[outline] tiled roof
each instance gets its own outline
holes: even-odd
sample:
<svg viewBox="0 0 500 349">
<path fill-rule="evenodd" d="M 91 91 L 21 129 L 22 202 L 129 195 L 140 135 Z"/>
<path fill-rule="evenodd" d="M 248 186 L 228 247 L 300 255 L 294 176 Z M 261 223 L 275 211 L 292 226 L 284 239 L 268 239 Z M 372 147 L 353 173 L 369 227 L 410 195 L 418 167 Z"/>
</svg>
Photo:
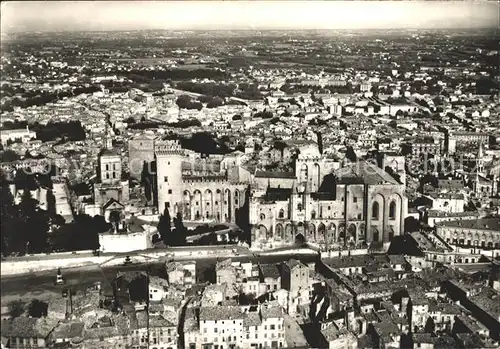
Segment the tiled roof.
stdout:
<svg viewBox="0 0 500 349">
<path fill-rule="evenodd" d="M 46 338 L 53 329 L 54 329 L 58 322 L 58 320 L 51 319 L 47 318 L 35 318 L 19 317 L 9 320 L 3 320 L 1 324 L 1 333 L 3 337 L 10 337 L 33 338 Z"/>
<path fill-rule="evenodd" d="M 84 323 L 82 322 L 71 322 L 69 323 L 62 323 L 57 326 L 52 333 L 51 336 L 52 339 L 70 339 L 78 337 L 83 337 Z"/>
<path fill-rule="evenodd" d="M 244 315 L 240 308 L 237 306 L 216 306 L 214 307 L 204 307 L 200 308 L 200 321 L 228 320 L 243 319 Z"/>
<path fill-rule="evenodd" d="M 307 267 L 300 261 L 295 259 L 291 259 L 288 261 L 284 262 L 284 264 L 288 266 L 291 270 L 292 269 L 298 266 L 303 267 Z"/>
<path fill-rule="evenodd" d="M 261 321 L 259 313 L 255 312 L 250 312 L 248 313 L 247 313 L 243 320 L 243 326 L 246 327 L 255 326 L 259 326 L 261 323 Z"/>
<path fill-rule="evenodd" d="M 273 306 L 275 307 L 262 307 L 261 310 L 261 315 L 263 319 L 274 318 L 282 318 L 283 316 L 283 309 L 277 306 Z"/>
<path fill-rule="evenodd" d="M 259 267 L 264 278 L 268 277 L 272 278 L 276 278 L 275 279 L 280 277 L 280 274 L 278 268 L 276 264 L 261 264 Z"/>
</svg>

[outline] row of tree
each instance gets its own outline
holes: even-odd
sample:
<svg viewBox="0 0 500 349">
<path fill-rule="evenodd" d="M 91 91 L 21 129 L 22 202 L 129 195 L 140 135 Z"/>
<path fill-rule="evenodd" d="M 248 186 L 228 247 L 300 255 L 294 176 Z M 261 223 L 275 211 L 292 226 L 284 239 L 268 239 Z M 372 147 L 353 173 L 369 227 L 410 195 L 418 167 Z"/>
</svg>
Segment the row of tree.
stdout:
<svg viewBox="0 0 500 349">
<path fill-rule="evenodd" d="M 1 178 L 0 191 L 1 253 L 5 256 L 13 254 L 46 253 L 59 251 L 94 250 L 99 248 L 99 241 L 98 234 L 109 230 L 110 226 L 102 216 L 91 217 L 87 215 L 77 215 L 73 222 L 67 224 L 62 216 L 56 214 L 56 199 L 51 189 L 52 185 L 44 176 L 26 175 L 21 170 L 17 172 L 22 174 L 19 181 L 15 181 L 17 187 L 24 189 L 19 204 L 15 203 L 7 181 Z M 41 186 L 47 188 L 47 210 L 40 208 L 38 201 L 32 197 L 31 191 Z"/>
<path fill-rule="evenodd" d="M 29 190 L 25 190 L 19 204 L 15 204 L 9 188 L 4 180 L 0 187 L 0 194 L 1 250 L 3 255 L 9 255 L 13 253 L 36 253 L 47 252 L 47 244 L 50 216 L 49 211 L 41 210 L 37 200 L 33 199 Z M 50 210 L 54 210 L 51 206 Z"/>
<path fill-rule="evenodd" d="M 37 299 L 33 299 L 28 303 L 21 299 L 10 301 L 7 305 L 8 313 L 11 318 L 15 318 L 20 317 L 26 314 L 30 317 L 35 318 L 39 318 L 47 316 L 48 312 L 48 303 L 44 302 Z"/>
<path fill-rule="evenodd" d="M 33 106 L 39 106 L 44 105 L 48 103 L 55 102 L 62 99 L 66 97 L 76 96 L 85 93 L 92 93 L 100 91 L 102 89 L 97 85 L 92 85 L 88 87 L 78 87 L 74 89 L 70 90 L 66 90 L 61 92 L 35 91 L 29 91 L 25 93 L 27 95 L 22 98 L 17 96 L 3 101 L 0 107 L 0 110 L 5 111 L 13 111 L 13 107 L 18 107 L 25 108 Z"/>
<path fill-rule="evenodd" d="M 36 122 L 29 124 L 25 121 L 5 121 L 2 125 L 2 129 L 6 130 L 17 129 L 23 129 L 27 127 L 32 131 L 36 132 L 37 138 L 42 141 L 52 141 L 61 138 L 65 138 L 71 141 L 81 141 L 86 139 L 86 132 L 80 121 L 76 120 L 72 120 L 67 122 L 49 122 L 46 124 L 41 124 Z"/>
</svg>

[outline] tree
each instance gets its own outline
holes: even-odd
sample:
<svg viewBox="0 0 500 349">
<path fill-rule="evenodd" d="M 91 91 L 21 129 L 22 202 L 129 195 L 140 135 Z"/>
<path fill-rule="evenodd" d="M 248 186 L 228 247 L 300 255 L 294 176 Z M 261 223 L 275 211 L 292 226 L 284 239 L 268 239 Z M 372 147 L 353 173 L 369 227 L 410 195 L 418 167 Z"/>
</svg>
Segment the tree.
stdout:
<svg viewBox="0 0 500 349">
<path fill-rule="evenodd" d="M 45 317 L 47 316 L 48 310 L 48 304 L 37 299 L 33 299 L 28 306 L 28 313 L 30 317 L 38 318 Z"/>
<path fill-rule="evenodd" d="M 356 162 L 357 161 L 357 157 L 355 151 L 354 153 L 354 149 L 350 146 L 349 146 L 346 151 L 345 157 L 352 162 Z"/>
<path fill-rule="evenodd" d="M 435 325 L 434 321 L 432 317 L 429 317 L 426 322 L 425 326 L 424 327 L 424 332 L 429 333 L 434 333 L 435 331 Z"/>
<path fill-rule="evenodd" d="M 188 107 L 191 103 L 191 98 L 187 95 L 182 95 L 177 98 L 176 103 L 179 108 L 182 108 L 187 109 Z"/>
<path fill-rule="evenodd" d="M 223 99 L 219 97 L 216 97 L 212 99 L 207 103 L 207 108 L 215 108 L 224 105 L 224 101 Z"/>
<path fill-rule="evenodd" d="M 94 231 L 98 234 L 103 233 L 109 230 L 110 229 L 110 225 L 106 222 L 104 216 L 100 215 L 95 215 L 92 219 L 92 231 Z"/>
<path fill-rule="evenodd" d="M 170 245 L 171 243 L 171 221 L 170 214 L 168 208 L 165 208 L 164 213 L 160 216 L 157 228 L 161 238 L 165 244 L 166 245 Z"/>
<path fill-rule="evenodd" d="M 47 211 L 50 217 L 54 217 L 56 214 L 56 199 L 54 195 L 52 190 L 48 190 L 47 193 Z"/>
<path fill-rule="evenodd" d="M 74 221 L 68 224 L 63 224 L 50 235 L 50 241 L 52 250 L 57 251 L 95 250 L 99 249 L 99 234 L 110 229 L 110 224 L 106 222 L 103 216 L 97 215 L 93 217 L 84 214 L 75 216 Z"/>
<path fill-rule="evenodd" d="M 20 159 L 20 157 L 15 151 L 8 149 L 0 153 L 0 162 L 12 162 L 16 161 Z"/>
<path fill-rule="evenodd" d="M 33 199 L 29 190 L 24 190 L 24 192 L 19 206 L 20 222 L 21 227 L 26 235 L 24 240 L 26 252 L 35 253 L 45 252 L 47 244 L 47 233 L 49 229 L 49 217 L 47 212 L 39 209 L 37 200 Z"/>
<path fill-rule="evenodd" d="M 26 304 L 23 300 L 19 299 L 18 300 L 14 300 L 9 302 L 7 305 L 8 309 L 8 313 L 11 318 L 15 318 L 19 317 L 24 314 L 26 308 Z"/>
<path fill-rule="evenodd" d="M 178 213 L 174 219 L 174 228 L 175 226 L 174 235 L 174 244 L 178 246 L 182 246 L 186 244 L 186 234 L 187 232 L 182 220 L 182 216 L 180 212 L 176 212 Z"/>
<path fill-rule="evenodd" d="M 5 256 L 15 251 L 19 252 L 18 247 L 21 235 L 18 228 L 19 226 L 18 212 L 17 208 L 14 204 L 13 196 L 6 182 L 3 179 L 0 188 L 0 225 L 2 244 L 2 254 Z"/>
<path fill-rule="evenodd" d="M 143 168 L 141 174 L 141 184 L 143 187 L 147 202 L 152 200 L 152 186 L 151 184 L 153 179 L 150 177 L 152 177 L 150 173 L 148 164 L 145 160 L 143 163 Z"/>
<path fill-rule="evenodd" d="M 420 228 L 420 223 L 417 219 L 412 216 L 408 217 L 407 217 L 404 222 L 404 226 L 405 232 L 411 233 L 412 232 L 418 231 Z"/>
<path fill-rule="evenodd" d="M 464 211 L 468 212 L 475 211 L 477 210 L 477 206 L 475 205 L 473 201 L 468 201 L 464 206 Z"/>
</svg>

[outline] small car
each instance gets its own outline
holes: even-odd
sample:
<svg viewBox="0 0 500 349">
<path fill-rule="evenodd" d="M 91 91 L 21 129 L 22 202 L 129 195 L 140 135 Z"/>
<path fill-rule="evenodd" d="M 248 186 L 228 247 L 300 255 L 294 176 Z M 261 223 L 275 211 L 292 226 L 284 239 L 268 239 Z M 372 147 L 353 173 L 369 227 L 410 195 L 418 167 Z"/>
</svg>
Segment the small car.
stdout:
<svg viewBox="0 0 500 349">
<path fill-rule="evenodd" d="M 61 270 L 60 268 L 59 268 L 57 273 L 55 283 L 56 285 L 60 285 L 65 284 L 65 280 L 62 275 Z"/>
<path fill-rule="evenodd" d="M 124 265 L 129 265 L 133 263 L 131 260 L 130 256 L 126 256 L 125 260 L 123 264 Z"/>
</svg>

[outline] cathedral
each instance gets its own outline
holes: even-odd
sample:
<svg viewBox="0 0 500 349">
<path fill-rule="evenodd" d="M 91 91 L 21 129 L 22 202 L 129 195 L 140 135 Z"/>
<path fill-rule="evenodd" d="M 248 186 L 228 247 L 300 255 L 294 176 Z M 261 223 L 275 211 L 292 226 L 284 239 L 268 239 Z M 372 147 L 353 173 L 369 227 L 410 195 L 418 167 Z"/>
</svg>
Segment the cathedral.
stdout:
<svg viewBox="0 0 500 349">
<path fill-rule="evenodd" d="M 252 186 L 252 196 L 250 200 L 250 221 L 252 228 L 252 246 L 261 249 L 268 249 L 298 243 L 307 242 L 323 248 L 367 247 L 373 243 L 387 247 L 393 237 L 404 233 L 404 219 L 407 214 L 407 199 L 405 195 L 405 186 L 397 181 L 386 172 L 373 164 L 363 161 L 347 164 L 341 164 L 318 155 L 300 154 L 295 166 L 295 173 L 264 173 L 256 175 L 261 186 Z M 261 185 L 267 180 L 267 187 Z"/>
<path fill-rule="evenodd" d="M 303 152 L 295 159 L 294 172 L 271 172 L 247 169 L 243 164 L 244 154 L 237 152 L 222 156 L 215 155 L 204 159 L 200 155 L 182 148 L 178 141 L 157 141 L 154 148 L 157 167 L 158 212 L 168 209 L 171 215 L 181 214 L 184 220 L 238 223 L 238 216 L 244 213 L 251 226 L 252 247 L 259 249 L 269 249 L 306 242 L 325 248 L 366 247 L 373 243 L 387 247 L 392 238 L 404 232 L 404 219 L 407 214 L 407 199 L 405 195 L 405 186 L 379 167 L 368 162 L 342 163 L 335 159 L 322 155 L 316 150 Z"/>
</svg>

